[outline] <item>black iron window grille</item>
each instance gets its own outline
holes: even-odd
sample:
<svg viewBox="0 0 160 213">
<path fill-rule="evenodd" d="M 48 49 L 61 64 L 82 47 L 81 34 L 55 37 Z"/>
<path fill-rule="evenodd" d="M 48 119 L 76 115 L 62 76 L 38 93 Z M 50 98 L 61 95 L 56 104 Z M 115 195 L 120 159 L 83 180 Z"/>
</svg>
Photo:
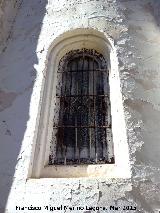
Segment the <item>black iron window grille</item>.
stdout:
<svg viewBox="0 0 160 213">
<path fill-rule="evenodd" d="M 49 158 L 49 165 L 54 165 L 91 164 L 114 163 L 113 153 L 109 153 L 109 146 L 112 147 L 111 118 L 110 107 L 108 70 L 106 61 L 103 56 L 94 50 L 82 49 L 80 50 L 76 50 L 68 52 L 60 61 L 57 76 L 56 99 L 56 103 L 54 120 L 53 131 L 53 136 L 51 146 L 51 152 Z"/>
</svg>

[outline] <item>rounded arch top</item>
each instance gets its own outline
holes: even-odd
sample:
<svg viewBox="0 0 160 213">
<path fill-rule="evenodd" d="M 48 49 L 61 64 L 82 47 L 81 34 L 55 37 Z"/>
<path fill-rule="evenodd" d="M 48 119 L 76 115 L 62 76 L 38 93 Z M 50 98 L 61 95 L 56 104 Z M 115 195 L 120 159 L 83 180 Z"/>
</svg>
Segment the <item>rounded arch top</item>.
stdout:
<svg viewBox="0 0 160 213">
<path fill-rule="evenodd" d="M 80 59 L 84 60 L 84 58 L 89 61 L 89 60 L 93 61 L 93 59 L 96 64 L 97 62 L 97 67 L 101 68 L 102 69 L 107 69 L 107 62 L 103 56 L 103 55 L 99 53 L 93 49 L 89 49 L 83 48 L 84 49 L 79 49 L 70 51 L 60 59 L 59 66 L 58 70 L 65 70 L 65 69 L 68 65 L 69 64 L 71 63 L 71 65 L 73 60 L 75 63 L 76 58 L 78 62 L 79 58 L 82 58 Z"/>
<path fill-rule="evenodd" d="M 74 50 L 81 49 L 93 49 L 103 55 L 106 60 L 107 60 L 109 66 L 110 56 L 111 51 L 112 53 L 113 47 L 113 41 L 106 33 L 90 28 L 82 28 L 84 29 L 78 28 L 80 29 L 76 29 L 65 32 L 57 37 L 52 43 L 48 49 L 47 60 L 50 59 L 51 63 L 54 61 L 54 65 L 57 65 L 58 61 L 65 55 L 69 52 Z"/>
</svg>

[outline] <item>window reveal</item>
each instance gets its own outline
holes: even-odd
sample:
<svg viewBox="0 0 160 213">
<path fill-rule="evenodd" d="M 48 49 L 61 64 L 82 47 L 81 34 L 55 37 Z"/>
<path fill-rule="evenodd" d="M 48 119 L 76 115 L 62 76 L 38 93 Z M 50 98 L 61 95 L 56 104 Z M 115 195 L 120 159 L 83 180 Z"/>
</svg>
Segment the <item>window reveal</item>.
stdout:
<svg viewBox="0 0 160 213">
<path fill-rule="evenodd" d="M 49 165 L 58 165 L 62 164 L 66 165 L 79 164 L 93 164 L 114 163 L 113 153 L 108 153 L 108 146 L 112 146 L 111 122 L 110 105 L 109 92 L 108 73 L 107 64 L 103 56 L 94 50 L 83 49 L 81 50 L 77 50 L 71 51 L 63 57 L 60 61 L 57 76 L 58 81 L 56 91 L 56 106 L 53 130 L 53 137 L 51 145 L 51 153 L 49 157 Z"/>
</svg>

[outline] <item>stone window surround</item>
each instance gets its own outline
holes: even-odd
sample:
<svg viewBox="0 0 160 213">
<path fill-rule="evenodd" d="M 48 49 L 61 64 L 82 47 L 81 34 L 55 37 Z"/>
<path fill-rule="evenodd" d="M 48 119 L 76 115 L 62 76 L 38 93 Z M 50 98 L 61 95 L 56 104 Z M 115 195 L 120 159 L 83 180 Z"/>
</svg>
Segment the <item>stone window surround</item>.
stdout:
<svg viewBox="0 0 160 213">
<path fill-rule="evenodd" d="M 33 147 L 33 152 L 31 162 L 30 171 L 27 178 L 69 178 L 92 177 L 121 178 L 130 178 L 131 176 L 129 159 L 129 155 L 126 131 L 125 121 L 120 83 L 117 54 L 114 45 L 114 41 L 105 34 L 93 29 L 79 29 L 67 32 L 58 37 L 53 43 L 49 49 L 48 53 L 46 71 L 46 76 L 44 79 L 42 91 L 42 99 L 39 118 L 37 122 Z M 56 74 L 60 59 L 68 52 L 72 50 L 81 49 L 83 48 L 94 49 L 100 53 L 107 59 L 109 68 L 110 99 L 111 103 L 112 127 L 113 140 L 114 148 L 115 164 L 84 165 L 69 166 L 61 165 L 48 165 L 50 149 L 50 142 L 52 139 L 52 134 L 54 110 L 53 103 L 55 102 L 56 84 Z"/>
</svg>

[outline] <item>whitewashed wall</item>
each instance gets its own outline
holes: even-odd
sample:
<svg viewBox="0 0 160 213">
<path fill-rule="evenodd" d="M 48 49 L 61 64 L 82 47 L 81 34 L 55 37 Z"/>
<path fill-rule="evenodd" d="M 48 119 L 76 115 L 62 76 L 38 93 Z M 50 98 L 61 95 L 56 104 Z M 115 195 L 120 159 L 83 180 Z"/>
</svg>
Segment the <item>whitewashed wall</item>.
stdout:
<svg viewBox="0 0 160 213">
<path fill-rule="evenodd" d="M 0 56 L 0 176 L 0 212 L 4 212 L 5 205 L 7 204 L 6 212 L 10 213 L 21 212 L 30 212 L 27 208 L 31 206 L 38 206 L 43 209 L 40 211 L 36 210 L 31 212 L 51 212 L 43 207 L 46 206 L 58 206 L 62 205 L 75 206 L 96 206 L 109 208 L 111 205 L 120 207 L 117 212 L 159 212 L 160 208 L 160 163 L 159 159 L 160 147 L 159 143 L 160 139 L 159 127 L 160 125 L 160 71 L 159 57 L 160 53 L 160 20 L 158 16 L 160 11 L 160 3 L 155 0 L 96 0 L 58 0 L 24 0 L 20 8 L 15 20 L 9 29 L 11 29 L 10 36 Z M 125 113 L 128 140 L 130 151 L 130 159 L 132 167 L 132 178 L 128 180 L 122 179 L 106 179 L 102 178 L 86 179 L 44 179 L 26 180 L 28 172 L 31 155 L 33 138 L 40 99 L 40 93 L 43 79 L 45 76 L 44 72 L 46 55 L 51 44 L 58 36 L 65 32 L 77 28 L 92 28 L 107 33 L 110 37 L 114 39 L 118 55 L 121 84 Z M 122 206 L 136 206 L 137 210 L 124 211 Z M 95 212 L 92 210 L 75 210 L 74 212 Z M 68 208 L 66 210 L 54 211 L 55 212 L 71 212 Z M 6 21 L 8 16 L 1 18 L 2 23 Z M 99 212 L 115 212 L 112 210 L 107 211 L 100 209 Z M 1 43 L 5 42 L 8 36 L 4 36 Z M 24 205 L 25 209 L 21 209 Z"/>
</svg>

